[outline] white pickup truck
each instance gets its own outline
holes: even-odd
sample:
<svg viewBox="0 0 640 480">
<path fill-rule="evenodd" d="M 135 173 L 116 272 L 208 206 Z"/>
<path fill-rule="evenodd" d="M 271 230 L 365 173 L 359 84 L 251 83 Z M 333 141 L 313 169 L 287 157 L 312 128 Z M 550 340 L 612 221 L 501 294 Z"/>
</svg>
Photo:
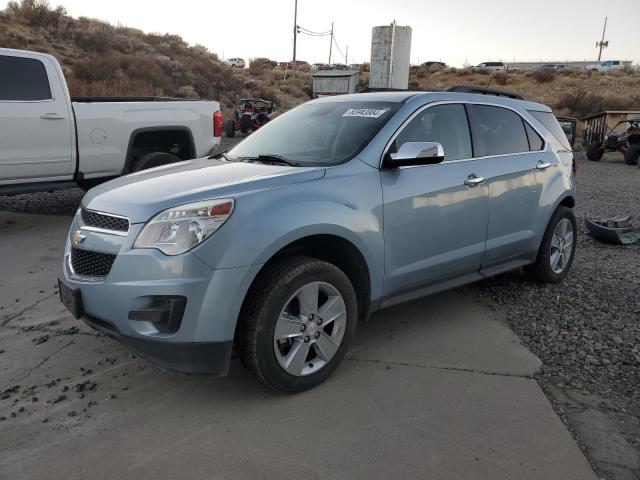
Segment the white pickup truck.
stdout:
<svg viewBox="0 0 640 480">
<path fill-rule="evenodd" d="M 222 132 L 222 118 L 218 101 L 182 101 L 170 98 L 147 97 L 103 98 L 93 97 L 71 98 L 60 66 L 52 55 L 33 52 L 0 48 L 0 195 L 54 190 L 76 186 L 86 188 L 110 178 L 156 166 L 206 156 L 214 146 L 219 145 Z"/>
</svg>

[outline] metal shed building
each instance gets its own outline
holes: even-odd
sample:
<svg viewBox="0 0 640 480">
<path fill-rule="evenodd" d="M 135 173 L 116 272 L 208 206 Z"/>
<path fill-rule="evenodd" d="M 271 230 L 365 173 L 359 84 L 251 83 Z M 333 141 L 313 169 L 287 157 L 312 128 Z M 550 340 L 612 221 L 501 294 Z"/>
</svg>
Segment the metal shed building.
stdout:
<svg viewBox="0 0 640 480">
<path fill-rule="evenodd" d="M 327 70 L 317 72 L 313 74 L 313 98 L 321 96 L 345 94 L 356 92 L 359 80 L 359 72 L 354 70 Z"/>
</svg>

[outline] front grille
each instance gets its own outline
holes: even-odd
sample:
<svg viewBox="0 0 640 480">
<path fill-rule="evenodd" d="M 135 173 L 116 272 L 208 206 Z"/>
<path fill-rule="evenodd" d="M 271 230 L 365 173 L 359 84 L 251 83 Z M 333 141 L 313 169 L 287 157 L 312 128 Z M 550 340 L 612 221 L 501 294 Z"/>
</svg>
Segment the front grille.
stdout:
<svg viewBox="0 0 640 480">
<path fill-rule="evenodd" d="M 126 218 L 122 218 L 105 214 L 94 212 L 83 209 L 81 211 L 81 217 L 85 225 L 87 226 L 99 228 L 107 230 L 127 232 L 129 228 L 129 222 Z"/>
<path fill-rule="evenodd" d="M 78 275 L 93 277 L 103 277 L 108 274 L 116 257 L 116 254 L 103 253 L 80 249 L 73 247 L 71 253 L 71 265 L 74 272 Z"/>
</svg>

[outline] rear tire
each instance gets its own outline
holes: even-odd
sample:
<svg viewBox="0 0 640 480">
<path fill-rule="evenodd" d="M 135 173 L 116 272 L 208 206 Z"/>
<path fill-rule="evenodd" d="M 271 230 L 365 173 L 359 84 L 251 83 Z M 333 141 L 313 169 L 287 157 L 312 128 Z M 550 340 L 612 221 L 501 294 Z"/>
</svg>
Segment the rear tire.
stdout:
<svg viewBox="0 0 640 480">
<path fill-rule="evenodd" d="M 636 145 L 631 145 L 627 150 L 624 155 L 624 160 L 627 165 L 636 165 L 636 164 L 640 165 L 638 161 L 640 156 L 640 146 Z"/>
<path fill-rule="evenodd" d="M 183 160 L 179 157 L 170 153 L 160 152 L 153 152 L 142 155 L 134 163 L 131 172 L 136 172 L 160 166 L 182 161 Z"/>
<path fill-rule="evenodd" d="M 577 226 L 574 213 L 569 207 L 559 206 L 554 213 L 545 231 L 535 262 L 524 269 L 527 276 L 533 280 L 542 283 L 559 283 L 565 278 L 573 262 L 577 241 Z"/>
<path fill-rule="evenodd" d="M 245 366 L 266 384 L 276 390 L 289 393 L 301 392 L 317 386 L 330 376 L 346 354 L 351 340 L 355 332 L 358 310 L 355 291 L 348 276 L 333 264 L 309 257 L 295 256 L 283 260 L 267 268 L 250 291 L 241 313 L 236 342 L 240 357 Z"/>
<path fill-rule="evenodd" d="M 600 161 L 604 153 L 604 150 L 599 142 L 593 142 L 588 145 L 587 151 L 587 158 L 591 161 Z"/>
<path fill-rule="evenodd" d="M 233 120 L 229 120 L 225 122 L 225 131 L 227 138 L 234 138 L 235 134 L 235 121 Z"/>
</svg>

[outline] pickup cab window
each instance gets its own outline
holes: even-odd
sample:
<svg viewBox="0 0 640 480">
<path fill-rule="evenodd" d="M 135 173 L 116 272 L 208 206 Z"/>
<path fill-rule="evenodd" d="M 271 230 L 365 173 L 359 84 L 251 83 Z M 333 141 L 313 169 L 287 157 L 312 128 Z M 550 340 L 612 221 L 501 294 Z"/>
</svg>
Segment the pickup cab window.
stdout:
<svg viewBox="0 0 640 480">
<path fill-rule="evenodd" d="M 0 101 L 37 101 L 48 100 L 52 98 L 51 92 L 45 67 L 41 61 L 34 59 L 0 55 Z"/>
</svg>

